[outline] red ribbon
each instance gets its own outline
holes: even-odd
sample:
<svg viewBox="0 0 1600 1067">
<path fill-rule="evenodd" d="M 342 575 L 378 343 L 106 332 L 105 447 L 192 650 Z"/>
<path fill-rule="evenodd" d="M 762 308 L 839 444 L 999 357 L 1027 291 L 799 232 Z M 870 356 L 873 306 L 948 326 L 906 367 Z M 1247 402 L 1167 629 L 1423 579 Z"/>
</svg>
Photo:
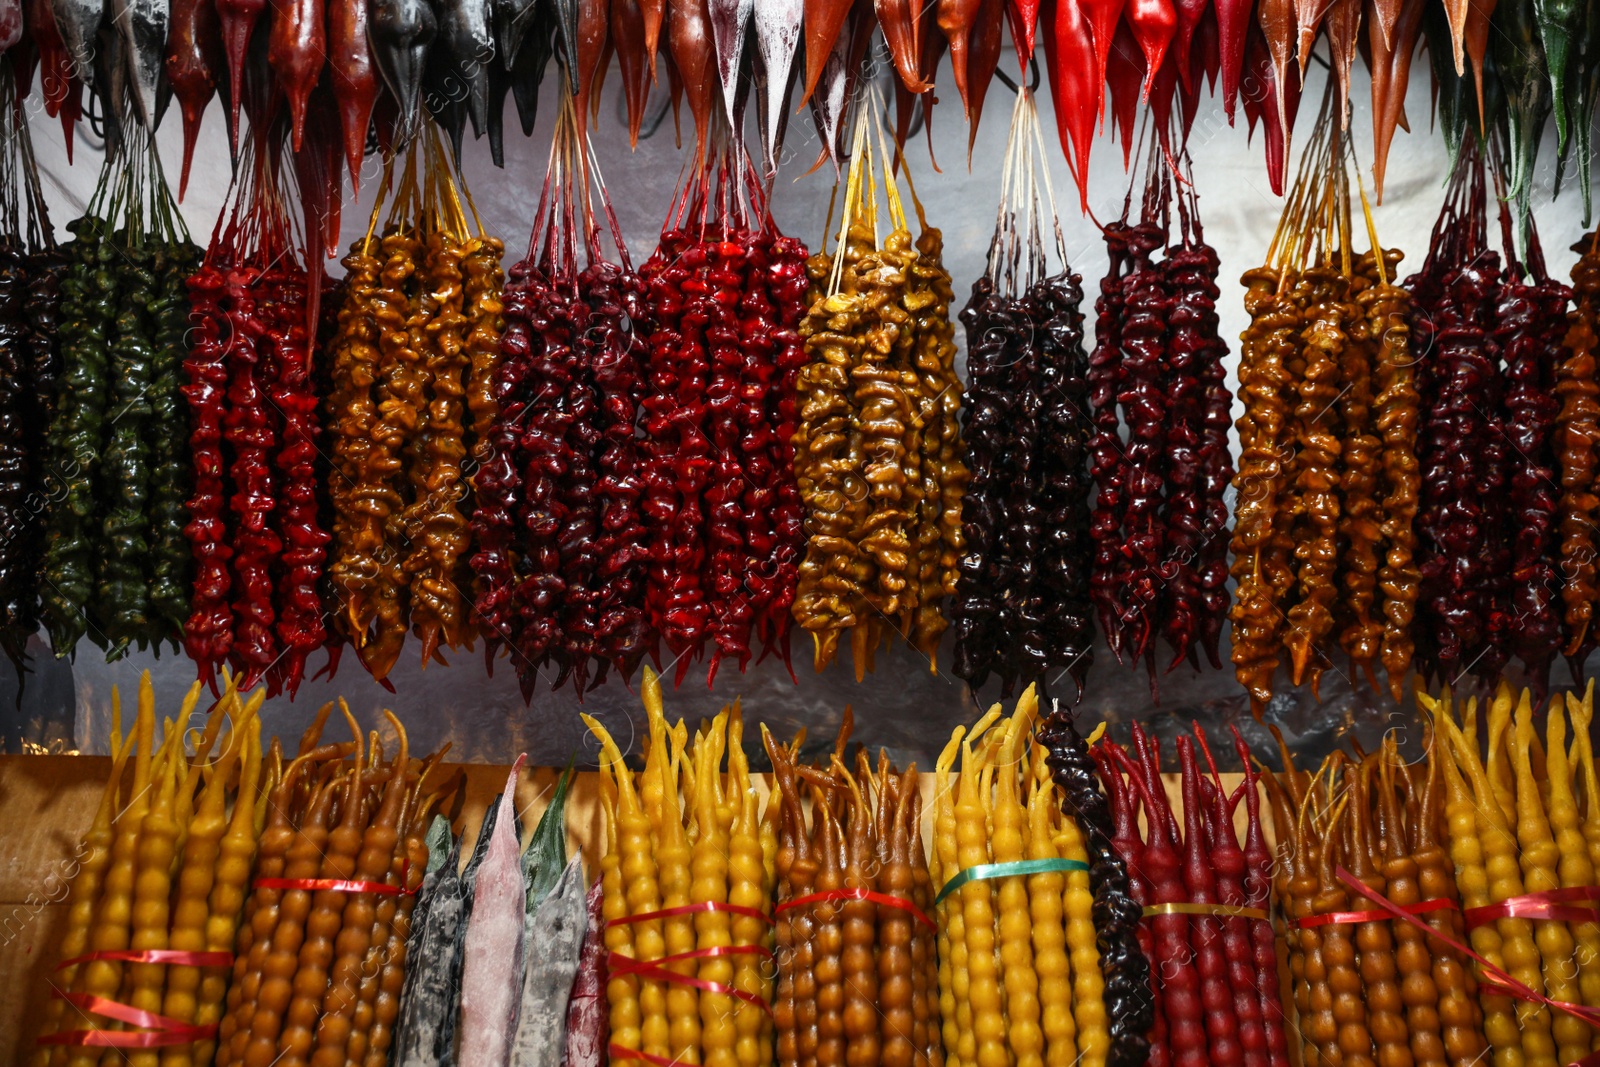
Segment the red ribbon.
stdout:
<svg viewBox="0 0 1600 1067">
<path fill-rule="evenodd" d="M 263 889 L 343 892 L 352 893 L 370 893 L 380 895 L 415 895 L 418 889 L 408 889 L 400 885 L 386 883 L 345 879 L 296 879 L 269 877 L 256 879 L 254 888 Z"/>
<path fill-rule="evenodd" d="M 619 926 L 701 913 L 726 913 L 760 919 L 769 924 L 773 923 L 771 916 L 759 909 L 715 901 L 704 901 L 695 903 L 609 920 L 605 923 L 606 927 Z"/>
<path fill-rule="evenodd" d="M 681 953 L 650 961 L 640 961 L 616 952 L 608 952 L 608 975 L 612 977 L 635 975 L 653 981 L 690 986 L 712 994 L 729 996 L 756 1006 L 771 1016 L 771 1009 L 764 999 L 753 993 L 721 983 L 666 969 L 667 965 L 693 960 L 738 955 L 764 955 L 771 958 L 772 953 L 760 945 L 710 947 Z"/>
<path fill-rule="evenodd" d="M 1413 926 L 1456 950 L 1482 967 L 1485 977 L 1481 984 L 1501 994 L 1545 1006 L 1578 1019 L 1600 1030 L 1600 1011 L 1580 1004 L 1556 1000 L 1534 991 L 1466 946 L 1437 931 L 1363 884 L 1341 866 L 1335 874 L 1347 887 L 1370 900 L 1390 915 Z M 1600 1053 L 1594 1053 L 1577 1061 L 1568 1067 L 1600 1067 Z"/>
<path fill-rule="evenodd" d="M 105 960 L 135 963 L 201 967 L 228 967 L 234 962 L 234 953 L 221 951 L 151 950 L 98 951 L 89 953 L 61 961 L 56 967 L 57 971 L 85 962 Z"/>
<path fill-rule="evenodd" d="M 608 1047 L 608 1055 L 611 1060 L 639 1060 L 652 1064 L 656 1067 L 683 1067 L 680 1060 L 660 1056 L 640 1050 L 627 1048 L 611 1042 Z"/>
<path fill-rule="evenodd" d="M 1390 920 L 1391 912 L 1385 908 L 1375 910 L 1335 912 L 1304 917 L 1293 921 L 1292 925 L 1300 930 L 1335 924 L 1355 924 Z M 1406 913 L 1414 916 L 1440 910 L 1452 910 L 1458 907 L 1455 902 L 1446 898 L 1436 898 L 1402 907 Z M 1400 907 L 1389 902 L 1392 907 Z"/>
<path fill-rule="evenodd" d="M 1517 918 L 1581 923 L 1600 921 L 1600 911 L 1575 902 L 1600 902 L 1600 887 L 1586 886 L 1568 888 L 1514 896 L 1493 904 L 1465 910 L 1466 926 L 1470 930 L 1502 918 Z"/>
<path fill-rule="evenodd" d="M 60 1032 L 39 1037 L 36 1044 L 89 1047 L 142 1049 L 187 1044 L 212 1038 L 218 1029 L 215 1024 L 197 1025 L 137 1008 L 91 994 L 75 993 L 54 989 L 52 994 L 85 1013 L 98 1015 L 142 1029 L 137 1031 L 80 1030 Z"/>
<path fill-rule="evenodd" d="M 777 913 L 821 902 L 855 900 L 864 900 L 880 905 L 894 907 L 909 912 L 913 918 L 931 929 L 937 930 L 936 924 L 911 901 L 901 898 L 859 888 L 843 888 L 809 894 L 778 905 L 773 911 Z"/>
</svg>

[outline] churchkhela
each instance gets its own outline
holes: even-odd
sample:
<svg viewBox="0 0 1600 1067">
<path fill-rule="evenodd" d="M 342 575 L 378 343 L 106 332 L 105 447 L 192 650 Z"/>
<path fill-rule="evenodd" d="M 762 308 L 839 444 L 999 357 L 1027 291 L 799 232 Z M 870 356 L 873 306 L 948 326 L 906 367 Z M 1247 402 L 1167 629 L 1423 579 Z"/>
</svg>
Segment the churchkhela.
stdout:
<svg viewBox="0 0 1600 1067">
<path fill-rule="evenodd" d="M 1239 502 L 1232 538 L 1234 594 L 1232 660 L 1258 716 L 1272 695 L 1277 664 L 1287 658 L 1293 684 L 1309 681 L 1314 692 L 1336 646 L 1376 691 L 1376 666 L 1387 669 L 1389 690 L 1397 701 L 1412 660 L 1412 623 L 1420 582 L 1414 526 L 1420 490 L 1415 343 L 1407 331 L 1408 291 L 1392 284 L 1400 253 L 1379 248 L 1363 194 L 1361 203 L 1373 249 L 1357 255 L 1347 171 L 1347 145 L 1326 102 L 1265 265 L 1243 275 L 1250 322 L 1241 348 Z"/>
<path fill-rule="evenodd" d="M 188 404 L 189 458 L 194 475 L 184 528 L 195 572 L 182 641 L 202 680 L 215 689 L 218 670 L 228 664 L 250 686 L 264 679 L 270 691 L 294 693 L 304 677 L 308 657 L 329 642 L 323 619 L 323 583 L 329 535 L 323 526 L 317 389 L 311 366 L 320 323 L 308 320 L 309 292 L 332 286 L 317 263 L 314 276 L 297 256 L 296 226 L 282 192 L 288 179 L 283 142 L 257 130 L 244 147 L 241 170 L 231 191 L 231 207 L 186 286 L 190 308 L 182 393 Z"/>
<path fill-rule="evenodd" d="M 1217 667 L 1223 615 L 1227 604 L 1224 533 L 1228 515 L 1223 496 L 1234 472 L 1226 438 L 1231 399 L 1222 365 L 1228 347 L 1219 335 L 1216 311 L 1218 256 L 1204 240 L 1191 179 L 1174 195 L 1172 185 L 1183 176 L 1169 171 L 1159 153 L 1159 139 L 1152 139 L 1138 222 L 1128 222 L 1132 185 L 1121 218 L 1103 228 L 1110 264 L 1095 306 L 1094 344 L 1085 373 L 1093 428 L 1088 440 L 1089 469 L 1097 490 L 1087 533 L 1093 558 L 1088 591 L 1107 643 L 1119 660 L 1146 661 L 1153 694 L 1157 688 L 1155 637 L 1159 635 L 1173 650 L 1168 672 L 1191 658 L 1197 669 L 1200 650 Z M 1174 203 L 1179 219 L 1179 241 L 1167 248 Z"/>
<path fill-rule="evenodd" d="M 1039 684 L 1067 670 L 1081 692 L 1092 658 L 1093 625 L 1088 602 L 1089 570 L 1083 559 L 1089 544 L 1088 389 L 1080 278 L 1070 270 L 1047 169 L 1035 170 L 1035 160 L 1044 156 L 1042 135 L 1032 94 L 1020 92 L 1013 119 L 996 230 L 990 246 L 987 272 L 976 283 L 960 315 L 967 337 L 967 385 L 962 401 L 964 460 L 970 478 L 961 505 L 963 549 L 956 591 L 948 610 L 955 637 L 953 672 L 976 687 L 996 673 L 1007 690 L 1017 683 Z M 1060 272 L 1050 275 L 1043 226 L 1052 229 Z M 1042 221 L 1036 174 L 1041 175 L 1051 216 Z"/>
<path fill-rule="evenodd" d="M 958 383 L 949 307 L 954 294 L 942 261 L 942 234 L 919 217 L 924 233 L 913 243 L 877 116 L 863 108 L 856 119 L 851 164 L 837 243 L 832 253 L 820 252 L 806 264 L 813 288 L 809 309 L 799 327 L 809 361 L 798 374 L 799 423 L 794 438 L 794 472 L 805 509 L 805 552 L 793 605 L 794 619 L 813 637 L 818 670 L 834 660 L 841 639 L 848 637 L 858 680 L 871 669 L 877 648 L 897 632 L 935 667 L 939 641 L 947 625 L 943 600 L 955 591 L 963 538 L 959 508 L 969 475 L 961 458 Z M 876 131 L 890 232 L 879 241 L 877 182 L 870 132 Z"/>
</svg>

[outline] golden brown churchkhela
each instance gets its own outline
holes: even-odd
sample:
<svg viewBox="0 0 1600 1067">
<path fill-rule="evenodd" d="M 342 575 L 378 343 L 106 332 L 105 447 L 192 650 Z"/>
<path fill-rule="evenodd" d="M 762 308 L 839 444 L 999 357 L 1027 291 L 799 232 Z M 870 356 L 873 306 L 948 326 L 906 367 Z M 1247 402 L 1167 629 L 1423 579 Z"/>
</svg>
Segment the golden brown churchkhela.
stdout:
<svg viewBox="0 0 1600 1067">
<path fill-rule="evenodd" d="M 1486 1054 L 1485 1025 L 1472 972 L 1460 953 L 1401 920 L 1371 918 L 1372 905 L 1337 876 L 1341 868 L 1369 890 L 1403 908 L 1425 905 L 1418 917 L 1430 927 L 1459 940 L 1460 903 L 1472 904 L 1466 880 L 1458 898 L 1455 876 L 1439 842 L 1446 832 L 1446 780 L 1455 768 L 1442 736 L 1427 746 L 1426 765 L 1407 765 L 1392 734 L 1378 751 L 1353 760 L 1340 751 L 1327 758 L 1313 775 L 1297 769 L 1280 741 L 1287 771 L 1263 776 L 1272 805 L 1282 864 L 1274 889 L 1287 924 L 1288 965 L 1293 987 L 1283 1006 L 1297 1014 L 1303 1064 L 1328 1067 L 1468 1067 Z"/>
<path fill-rule="evenodd" d="M 383 681 L 397 660 L 409 628 L 421 639 L 423 663 L 440 658 L 439 648 L 470 648 L 475 636 L 466 563 L 471 545 L 465 461 L 472 438 L 480 439 L 495 407 L 487 385 L 498 360 L 500 243 L 472 229 L 436 140 L 424 139 L 403 158 L 384 232 L 376 234 L 381 203 L 375 207 L 368 235 L 355 241 L 345 262 L 350 274 L 331 347 L 331 387 L 326 408 L 333 456 L 330 495 L 335 510 L 331 571 L 341 628 L 373 676 Z"/>
<path fill-rule="evenodd" d="M 851 724 L 848 712 L 829 762 L 812 768 L 797 762 L 798 745 L 784 746 L 762 732 L 774 769 L 775 790 L 768 804 L 779 805 L 775 920 L 780 953 L 777 959 L 776 1050 L 780 1067 L 814 1063 L 834 1067 L 943 1067 L 945 1057 L 940 1025 L 933 930 L 927 910 L 931 885 L 920 831 L 922 798 L 914 765 L 902 773 L 881 752 L 875 767 L 865 751 L 858 752 L 853 773 L 844 762 Z M 850 893 L 876 893 L 880 899 L 855 898 Z M 802 802 L 809 793 L 809 818 Z"/>
<path fill-rule="evenodd" d="M 896 631 L 933 662 L 944 627 L 941 601 L 953 592 L 962 540 L 959 503 L 967 479 L 961 456 L 949 275 L 941 264 L 942 237 L 924 224 L 922 238 L 913 243 L 893 175 L 883 175 L 892 232 L 879 244 L 876 239 L 877 200 L 867 110 L 857 120 L 854 154 L 837 248 L 811 257 L 806 269 L 813 285 L 810 308 L 799 329 L 810 362 L 798 372 L 799 421 L 794 440 L 794 469 L 805 511 L 806 548 L 793 607 L 794 619 L 813 636 L 817 669 L 830 663 L 847 631 L 858 678 L 871 669 L 875 650 Z"/>
<path fill-rule="evenodd" d="M 250 921 L 241 928 L 235 948 L 234 978 L 218 1034 L 217 1067 L 277 1063 L 316 1067 L 372 1063 L 372 1055 L 385 1052 L 394 1001 L 404 977 L 405 916 L 412 898 L 398 893 L 260 884 L 265 879 L 350 879 L 375 886 L 414 887 L 428 863 L 420 835 L 441 793 L 423 794 L 423 783 L 443 753 L 419 761 L 410 755 L 404 728 L 391 713 L 385 713 L 399 749 L 388 757 L 373 732 L 370 750 L 348 709 L 341 707 L 354 739 L 344 743 L 320 745 L 322 729 L 333 707 L 327 705 L 301 739 L 299 750 L 263 802 L 270 812 L 251 893 L 244 909 Z"/>
<path fill-rule="evenodd" d="M 1277 665 L 1287 659 L 1293 683 L 1311 682 L 1313 693 L 1337 646 L 1357 674 L 1377 688 L 1376 670 L 1381 664 L 1397 699 L 1411 656 L 1410 625 L 1418 590 L 1412 530 L 1419 482 L 1415 457 L 1417 406 L 1405 318 L 1409 301 L 1393 280 L 1399 252 L 1355 254 L 1346 144 L 1325 113 L 1306 153 L 1265 265 L 1243 276 L 1251 324 L 1243 336 L 1239 376 L 1243 413 L 1237 422 L 1241 443 L 1232 573 L 1236 580 L 1232 659 L 1258 716 L 1271 696 Z"/>
<path fill-rule="evenodd" d="M 1557 420 L 1556 449 L 1561 487 L 1559 570 L 1566 580 L 1562 590 L 1566 642 L 1563 652 L 1571 663 L 1581 664 L 1600 642 L 1595 612 L 1600 596 L 1600 568 L 1597 564 L 1596 518 L 1600 513 L 1600 500 L 1594 481 L 1600 466 L 1600 371 L 1596 371 L 1600 350 L 1600 229 L 1573 246 L 1581 254 L 1572 271 L 1574 306 L 1570 313 L 1563 357 L 1555 369 L 1555 392 L 1561 404 Z"/>
</svg>

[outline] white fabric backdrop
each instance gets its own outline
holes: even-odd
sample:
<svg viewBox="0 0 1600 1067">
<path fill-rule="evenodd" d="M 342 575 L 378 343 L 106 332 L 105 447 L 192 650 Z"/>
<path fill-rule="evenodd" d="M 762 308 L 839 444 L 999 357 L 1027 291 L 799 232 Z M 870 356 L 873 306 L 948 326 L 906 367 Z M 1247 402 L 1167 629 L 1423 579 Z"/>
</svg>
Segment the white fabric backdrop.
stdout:
<svg viewBox="0 0 1600 1067">
<path fill-rule="evenodd" d="M 414 640 L 391 677 L 398 693 L 387 695 L 348 654 L 335 681 L 307 682 L 296 701 L 274 699 L 262 713 L 267 729 L 293 737 L 321 703 L 342 693 L 365 724 L 381 726 L 380 708 L 391 707 L 406 721 L 415 751 L 451 740 L 454 758 L 508 763 L 525 749 L 535 763 L 592 762 L 596 752 L 578 722 L 579 703 L 569 689 L 539 692 L 525 707 L 508 660 L 489 677 L 478 654 L 455 655 L 450 666 L 420 669 Z M 806 724 L 815 743 L 832 736 L 846 703 L 854 706 L 858 739 L 928 767 L 954 724 L 973 718 L 979 706 L 1000 698 L 994 682 L 976 695 L 947 671 L 948 645 L 937 669 L 902 646 L 879 658 L 877 673 L 858 686 L 845 660 L 820 677 L 809 668 L 810 641 L 795 637 L 796 685 L 776 662 L 761 663 L 742 676 L 725 664 L 712 694 L 698 666 L 668 701 L 669 714 L 697 717 L 740 695 L 751 720 L 767 721 L 780 736 Z M 1190 142 L 1206 237 L 1221 253 L 1221 330 L 1233 348 L 1246 322 L 1237 277 L 1263 259 L 1282 205 L 1268 187 L 1260 138 L 1248 144 L 1243 113 L 1231 128 L 1218 101 L 1203 102 Z M 963 158 L 967 131 L 945 66 L 933 137 L 942 174 L 932 172 L 922 137 L 908 156 L 930 223 L 943 229 L 959 306 L 980 273 L 994 223 L 999 171 L 1014 96 L 1001 84 L 991 88 L 969 171 Z M 85 752 L 105 749 L 110 686 L 134 687 L 140 670 L 152 669 L 162 710 L 172 712 L 195 673 L 182 656 L 135 655 L 110 665 L 85 641 L 75 663 L 55 662 L 45 653 L 22 698 L 22 723 L 31 737 L 67 727 Z M 1441 202 L 1448 161 L 1442 139 L 1431 129 L 1427 56 L 1415 62 L 1407 104 L 1413 132 L 1397 132 L 1376 225 L 1384 244 L 1406 250 L 1402 273 L 1417 269 Z M 652 250 L 686 155 L 674 146 L 670 114 L 658 133 L 630 153 L 620 114 L 620 79 L 611 77 L 595 146 L 636 264 Z M 1160 704 L 1153 704 L 1142 667 L 1120 667 L 1101 644 L 1083 703 L 1088 719 L 1153 719 L 1167 727 L 1248 717 L 1247 703 L 1230 670 L 1180 671 L 1163 678 Z M 506 168 L 492 167 L 486 141 L 467 144 L 465 170 L 485 226 L 506 241 L 508 266 L 525 248 L 544 173 L 555 106 L 551 73 L 534 137 L 524 140 L 509 113 Z M 1368 693 L 1353 694 L 1335 670 L 1324 681 L 1321 707 L 1287 687 L 1269 712 L 1305 750 L 1321 750 L 1352 729 L 1369 739 L 1387 723 L 1407 724 L 1412 714 Z M 807 116 L 795 117 L 773 205 L 780 228 L 817 246 L 834 184 L 830 167 L 804 178 L 818 143 Z M 67 166 L 59 124 L 38 112 L 32 118 L 36 150 L 57 231 L 80 213 L 95 185 L 101 154 L 81 125 L 75 165 Z M 208 242 L 230 178 L 222 114 L 215 104 L 207 119 L 182 212 L 197 244 Z M 1534 208 L 1553 274 L 1565 280 L 1574 257 L 1567 249 L 1583 232 L 1577 188 L 1551 202 L 1553 143 L 1546 143 Z M 1084 276 L 1087 313 L 1107 263 L 1098 230 L 1079 210 L 1065 160 L 1055 152 L 1051 163 L 1073 267 Z M 1117 216 L 1126 188 L 1119 150 L 1104 136 L 1096 144 L 1089 185 L 1091 209 L 1100 220 Z M 642 720 L 635 695 L 614 678 L 583 703 L 626 743 Z M 1371 124 L 1366 74 L 1357 72 L 1352 122 L 1359 158 L 1370 163 Z M 181 154 L 180 124 L 174 108 L 159 133 L 162 153 L 174 182 Z M 345 243 L 365 229 L 374 182 L 368 182 L 358 202 L 344 208 Z M 1322 94 L 1321 68 L 1312 73 L 1295 140 L 1305 140 Z M 1048 94 L 1041 92 L 1041 118 L 1054 146 Z M 0 678 L 0 707 L 8 706 L 14 676 Z"/>
</svg>

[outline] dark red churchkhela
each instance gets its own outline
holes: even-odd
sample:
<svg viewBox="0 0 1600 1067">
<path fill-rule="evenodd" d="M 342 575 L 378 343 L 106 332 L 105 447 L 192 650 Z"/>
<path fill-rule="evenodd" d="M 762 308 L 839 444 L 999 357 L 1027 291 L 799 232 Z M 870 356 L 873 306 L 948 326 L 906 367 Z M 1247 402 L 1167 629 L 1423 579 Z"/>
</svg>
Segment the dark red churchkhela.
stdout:
<svg viewBox="0 0 1600 1067">
<path fill-rule="evenodd" d="M 326 644 L 322 586 L 329 535 L 322 526 L 322 476 L 317 463 L 321 430 L 315 384 L 310 373 L 312 341 L 306 329 L 307 274 L 296 258 L 278 190 L 277 155 L 265 135 L 256 135 L 249 167 L 234 188 L 231 212 L 220 222 L 203 262 L 188 281 L 192 323 L 183 394 L 188 403 L 194 484 L 185 531 L 194 555 L 194 587 L 183 641 L 202 678 L 216 688 L 216 671 L 225 664 L 239 674 L 241 687 L 265 681 L 270 692 L 295 691 L 304 675 L 308 655 Z"/>
<path fill-rule="evenodd" d="M 724 659 L 734 659 L 742 671 L 751 659 L 753 637 L 788 661 L 789 606 L 793 599 L 802 537 L 799 497 L 792 470 L 790 438 L 796 417 L 794 378 L 806 359 L 796 330 L 806 305 L 805 248 L 774 231 L 759 188 L 730 158 L 714 160 L 690 178 L 680 194 L 656 252 L 639 270 L 646 287 L 649 317 L 646 389 L 640 402 L 644 435 L 643 512 L 649 550 L 644 603 L 649 624 L 676 665 L 677 682 L 710 643 L 709 683 Z"/>
<path fill-rule="evenodd" d="M 1152 155 L 1136 224 L 1124 218 L 1103 228 L 1111 263 L 1097 306 L 1096 347 L 1090 358 L 1088 377 L 1095 432 L 1091 442 L 1091 470 L 1098 489 L 1090 528 L 1095 554 L 1090 590 L 1106 641 L 1120 660 L 1145 660 L 1154 691 L 1157 676 L 1154 639 L 1158 635 L 1173 649 L 1170 669 L 1188 660 L 1198 668 L 1200 650 L 1218 667 L 1221 625 L 1228 608 L 1226 552 L 1228 512 L 1224 494 L 1235 473 L 1227 441 L 1231 401 L 1222 362 L 1228 350 L 1219 333 L 1216 311 L 1218 256 L 1204 240 L 1191 182 L 1174 192 L 1169 167 Z M 1172 204 L 1177 204 L 1179 242 L 1166 248 Z"/>
<path fill-rule="evenodd" d="M 1548 277 L 1536 233 L 1530 227 L 1525 260 L 1516 256 L 1509 208 L 1502 203 L 1501 227 L 1505 258 L 1488 245 L 1486 162 L 1480 150 L 1464 148 L 1422 269 L 1405 283 L 1415 296 L 1411 322 L 1418 362 L 1420 499 L 1416 520 L 1421 581 L 1416 634 L 1420 671 L 1449 681 L 1466 672 L 1494 681 L 1515 655 L 1535 692 L 1543 692 L 1571 627 L 1569 586 L 1583 587 L 1586 572 L 1567 563 L 1569 481 L 1593 481 L 1567 471 L 1570 448 L 1584 439 L 1563 429 L 1582 406 L 1569 381 L 1566 316 L 1573 291 Z"/>
</svg>

